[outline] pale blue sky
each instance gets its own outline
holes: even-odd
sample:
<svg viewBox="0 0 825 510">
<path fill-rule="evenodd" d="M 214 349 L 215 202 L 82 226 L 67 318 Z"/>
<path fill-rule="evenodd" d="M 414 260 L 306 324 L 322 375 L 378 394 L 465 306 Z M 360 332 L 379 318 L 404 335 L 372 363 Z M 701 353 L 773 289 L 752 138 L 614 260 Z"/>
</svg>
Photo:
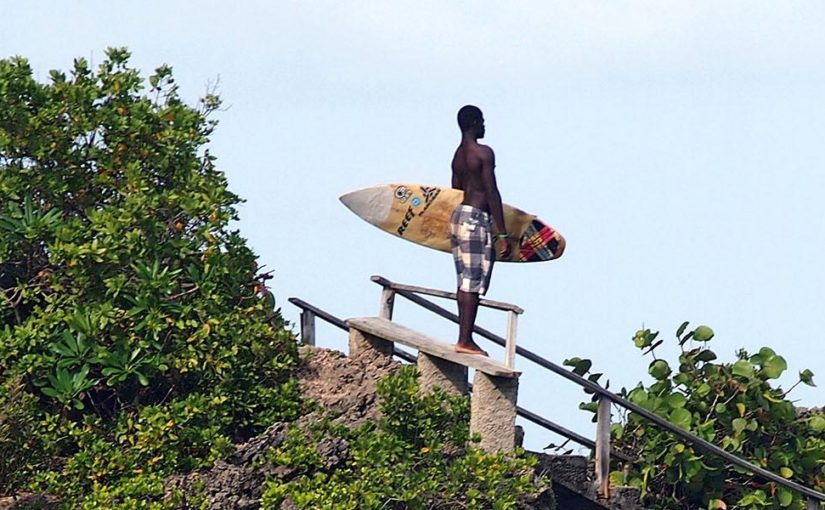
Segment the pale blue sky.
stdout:
<svg viewBox="0 0 825 510">
<path fill-rule="evenodd" d="M 67 69 L 78 55 L 99 63 L 107 46 L 129 46 L 134 64 L 148 73 L 163 62 L 173 66 L 183 94 L 192 104 L 216 78 L 225 104 L 211 147 L 233 190 L 245 198 L 239 228 L 274 275 L 273 290 L 287 317 L 295 322 L 299 314 L 285 299 L 296 295 L 343 318 L 376 314 L 379 290 L 368 278 L 377 273 L 402 282 L 451 290 L 455 280 L 450 256 L 392 238 L 353 216 L 336 198 L 353 189 L 389 182 L 449 183 L 449 162 L 459 138 L 454 112 L 466 102 L 481 106 L 487 119 L 487 142 L 496 150 L 498 181 L 504 200 L 534 213 L 560 230 L 569 241 L 565 257 L 553 263 L 497 265 L 489 297 L 521 304 L 520 344 L 558 362 L 572 356 L 593 358 L 595 370 L 607 373 L 613 389 L 645 379 L 648 362 L 633 346 L 631 336 L 643 324 L 670 338 L 683 319 L 712 326 L 718 335 L 711 344 L 722 359 L 733 359 L 735 350 L 771 346 L 788 360 L 785 387 L 806 367 L 825 385 L 823 289 L 825 158 L 825 2 L 514 1 L 320 2 L 25 2 L 0 0 L 5 23 L 0 34 L 0 56 L 26 55 L 42 80 L 52 68 Z M 577 387 L 522 363 L 520 404 L 588 436 L 594 433 L 588 416 L 576 408 L 584 397 Z M 456 328 L 399 302 L 397 321 L 452 341 Z M 318 326 L 322 345 L 345 349 L 345 335 L 330 327 Z M 802 387 L 793 392 L 802 405 L 823 405 L 822 389 Z M 538 449 L 556 438 L 528 426 L 526 446 Z M 484 312 L 479 322 L 503 334 L 505 316 Z M 658 351 L 675 354 L 675 343 L 669 342 Z"/>
</svg>

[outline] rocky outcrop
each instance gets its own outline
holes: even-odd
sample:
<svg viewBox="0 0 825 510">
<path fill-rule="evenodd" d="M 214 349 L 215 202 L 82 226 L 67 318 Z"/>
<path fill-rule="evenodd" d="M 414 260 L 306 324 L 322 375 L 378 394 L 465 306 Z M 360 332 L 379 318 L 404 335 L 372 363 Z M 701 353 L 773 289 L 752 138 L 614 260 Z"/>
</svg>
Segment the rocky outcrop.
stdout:
<svg viewBox="0 0 825 510">
<path fill-rule="evenodd" d="M 334 416 L 334 422 L 353 427 L 379 419 L 380 411 L 377 400 L 376 383 L 396 369 L 400 364 L 384 357 L 365 356 L 350 358 L 339 352 L 324 349 L 304 348 L 301 353 L 303 362 L 296 374 L 303 397 L 317 405 L 318 409 L 303 416 L 292 424 L 276 423 L 260 435 L 241 445 L 226 459 L 218 462 L 209 470 L 171 477 L 167 482 L 167 492 L 178 488 L 185 493 L 207 496 L 210 510 L 251 510 L 259 508 L 259 500 L 264 489 L 264 481 L 268 476 L 288 481 L 297 474 L 294 469 L 284 466 L 272 466 L 262 461 L 269 449 L 278 447 L 284 442 L 289 426 L 295 426 L 305 430 L 324 416 Z M 327 438 L 318 445 L 318 452 L 325 463 L 324 469 L 332 470 L 347 458 L 348 444 L 339 438 Z"/>
</svg>

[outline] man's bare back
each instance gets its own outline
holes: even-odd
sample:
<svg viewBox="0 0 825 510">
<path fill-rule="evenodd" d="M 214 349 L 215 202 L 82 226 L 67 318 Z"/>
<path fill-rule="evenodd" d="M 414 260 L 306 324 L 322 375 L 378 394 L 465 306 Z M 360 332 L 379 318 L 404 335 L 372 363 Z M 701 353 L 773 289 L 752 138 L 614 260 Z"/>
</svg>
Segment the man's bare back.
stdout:
<svg viewBox="0 0 825 510">
<path fill-rule="evenodd" d="M 489 203 L 487 194 L 482 177 L 482 173 L 485 167 L 494 168 L 494 153 L 490 147 L 471 141 L 462 141 L 461 145 L 457 148 L 452 162 L 453 178 L 452 187 L 465 191 L 462 204 L 469 205 L 489 213 L 491 209 Z"/>
</svg>

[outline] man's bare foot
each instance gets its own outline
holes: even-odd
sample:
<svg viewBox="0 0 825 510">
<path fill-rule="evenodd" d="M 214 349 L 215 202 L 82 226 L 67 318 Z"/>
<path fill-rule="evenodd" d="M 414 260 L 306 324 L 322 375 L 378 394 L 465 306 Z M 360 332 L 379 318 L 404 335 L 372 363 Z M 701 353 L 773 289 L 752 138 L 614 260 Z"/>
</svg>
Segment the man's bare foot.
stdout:
<svg viewBox="0 0 825 510">
<path fill-rule="evenodd" d="M 454 345 L 455 352 L 476 355 L 480 355 L 489 357 L 488 353 L 482 349 L 477 345 L 473 342 L 465 344 L 458 343 Z"/>
</svg>

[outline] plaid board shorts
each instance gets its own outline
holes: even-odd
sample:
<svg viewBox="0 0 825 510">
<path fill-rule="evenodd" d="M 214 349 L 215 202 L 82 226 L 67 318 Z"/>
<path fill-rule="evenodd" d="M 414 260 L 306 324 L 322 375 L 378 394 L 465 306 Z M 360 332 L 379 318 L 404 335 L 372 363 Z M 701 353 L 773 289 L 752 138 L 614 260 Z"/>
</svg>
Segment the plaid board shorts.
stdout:
<svg viewBox="0 0 825 510">
<path fill-rule="evenodd" d="M 492 241 L 492 225 L 491 216 L 486 212 L 471 206 L 462 204 L 455 209 L 450 219 L 450 236 L 453 256 L 456 269 L 458 290 L 484 295 L 488 288 L 494 260 L 494 249 Z"/>
</svg>

